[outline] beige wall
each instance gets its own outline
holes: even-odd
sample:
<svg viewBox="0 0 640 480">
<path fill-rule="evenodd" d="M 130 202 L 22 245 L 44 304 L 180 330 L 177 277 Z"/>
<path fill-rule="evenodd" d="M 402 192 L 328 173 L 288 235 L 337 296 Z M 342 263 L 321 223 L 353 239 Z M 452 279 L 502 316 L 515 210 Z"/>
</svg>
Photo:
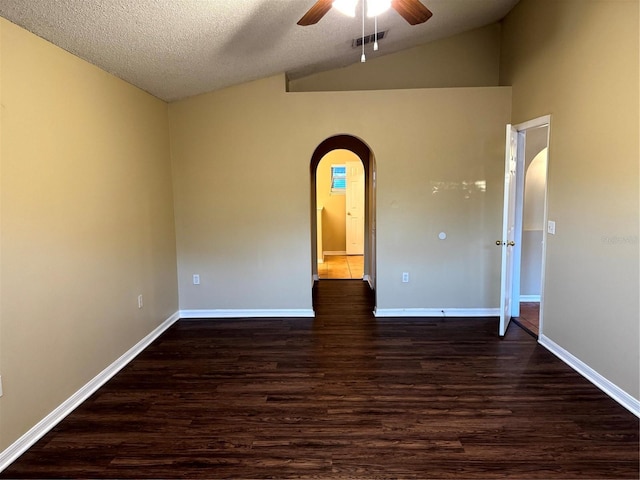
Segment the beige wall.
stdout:
<svg viewBox="0 0 640 480">
<path fill-rule="evenodd" d="M 366 63 L 356 63 L 349 66 L 320 73 L 289 81 L 288 88 L 290 92 L 317 91 L 372 90 L 391 89 L 461 87 L 497 86 L 499 82 L 500 38 L 500 24 L 493 24 L 488 26 L 391 54 L 385 55 L 384 41 L 380 42 L 380 51 L 368 54 Z M 359 58 L 359 50 L 354 49 L 354 58 Z"/>
<path fill-rule="evenodd" d="M 1 112 L 1 241 L 2 267 L 0 364 L 5 395 L 0 400 L 0 449 L 8 446 L 177 310 L 175 246 L 167 109 L 166 104 L 6 21 L 0 20 Z M 144 309 L 137 309 L 137 295 L 143 294 Z"/>
<path fill-rule="evenodd" d="M 311 309 L 311 238 L 309 192 L 310 159 L 316 147 L 327 138 L 340 133 L 352 134 L 367 143 L 375 155 L 377 170 L 377 292 L 378 308 L 498 307 L 499 249 L 492 246 L 500 229 L 504 146 L 504 125 L 509 121 L 510 89 L 502 87 L 345 92 L 284 93 L 284 77 L 278 76 L 170 104 L 171 139 L 177 226 L 180 309 Z M 463 182 L 486 181 L 486 192 L 475 191 L 466 199 Z M 402 270 L 413 274 L 410 284 L 401 284 Z M 192 274 L 201 274 L 201 285 L 191 285 Z M 434 185 L 448 185 L 440 194 L 433 195 Z M 449 233 L 446 242 L 437 239 L 440 230 Z"/>
<path fill-rule="evenodd" d="M 325 155 L 318 165 L 317 172 L 317 205 L 323 206 L 323 250 L 331 252 L 344 252 L 346 249 L 346 196 L 343 194 L 331 194 L 331 165 L 343 165 L 350 161 L 361 161 L 353 152 L 346 150 L 335 150 Z"/>
<path fill-rule="evenodd" d="M 525 168 L 523 209 L 522 222 L 522 236 L 520 290 L 520 295 L 541 296 L 541 290 L 544 232 L 545 234 L 544 220 L 546 200 L 547 168 L 547 146 L 538 152 L 535 156 L 530 159 L 528 149 L 530 135 L 527 131 L 527 145 L 525 157 Z M 547 128 L 542 129 L 545 133 L 545 146 Z"/>
<path fill-rule="evenodd" d="M 3 295 L 3 290 L 2 286 L 3 282 L 2 268 L 3 262 L 2 235 L 3 201 L 2 190 L 3 176 L 2 159 L 3 143 L 2 141 L 4 136 L 2 128 L 3 122 L 3 117 L 1 109 L 0 112 L 0 302 L 2 301 Z M 2 53 L 4 44 L 3 31 L 4 24 L 0 19 L 0 109 L 2 102 L 2 88 L 3 70 Z M 2 432 L 3 404 L 1 396 L 0 398 L 0 452 L 9 445 L 14 439 L 5 438 Z M 1 303 L 0 304 L 0 376 L 3 370 L 2 367 L 2 350 L 3 338 L 2 334 L 3 326 L 3 313 Z"/>
<path fill-rule="evenodd" d="M 555 236 L 548 236 L 543 329 L 545 335 L 635 398 L 639 399 L 639 288 L 638 207 L 639 57 L 638 0 L 522 0 L 508 16 L 503 26 L 503 56 L 501 83 L 513 86 L 513 123 L 521 122 L 546 114 L 552 114 L 550 135 L 548 217 L 557 223 Z"/>
</svg>

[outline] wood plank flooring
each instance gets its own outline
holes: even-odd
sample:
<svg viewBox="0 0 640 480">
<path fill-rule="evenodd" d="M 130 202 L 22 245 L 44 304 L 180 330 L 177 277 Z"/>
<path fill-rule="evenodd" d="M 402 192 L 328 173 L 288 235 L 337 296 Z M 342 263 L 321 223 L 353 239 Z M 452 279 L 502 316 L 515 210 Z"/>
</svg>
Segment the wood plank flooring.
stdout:
<svg viewBox="0 0 640 480">
<path fill-rule="evenodd" d="M 519 317 L 515 318 L 516 323 L 536 337 L 539 335 L 539 326 L 540 302 L 522 302 L 520 305 L 520 313 Z"/>
<path fill-rule="evenodd" d="M 639 479 L 639 420 L 552 355 L 514 324 L 502 340 L 497 337 L 497 319 L 377 319 L 372 316 L 372 296 L 364 281 L 319 281 L 314 290 L 316 319 L 252 319 L 178 322 L 136 359 L 0 475 L 4 478 L 172 478 L 437 479 Z"/>
</svg>

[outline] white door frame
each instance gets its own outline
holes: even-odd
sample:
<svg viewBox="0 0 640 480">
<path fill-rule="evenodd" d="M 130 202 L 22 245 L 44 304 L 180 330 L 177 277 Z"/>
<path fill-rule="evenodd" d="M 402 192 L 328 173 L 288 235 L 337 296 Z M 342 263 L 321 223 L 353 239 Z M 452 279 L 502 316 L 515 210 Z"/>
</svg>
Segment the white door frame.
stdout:
<svg viewBox="0 0 640 480">
<path fill-rule="evenodd" d="M 522 228 L 523 220 L 525 168 L 524 162 L 526 139 L 527 130 L 547 126 L 547 147 L 548 151 L 547 162 L 549 161 L 549 142 L 551 130 L 551 115 L 545 115 L 513 126 L 518 135 L 517 149 L 515 210 L 516 214 L 516 229 L 515 244 L 513 252 L 512 273 L 513 278 L 511 296 L 511 317 L 517 317 L 520 313 L 520 282 L 522 246 Z M 547 165 L 547 177 L 545 184 L 544 204 L 543 208 L 545 228 L 543 232 L 541 280 L 540 310 L 539 317 L 539 338 L 543 331 L 544 294 L 547 247 L 548 203 L 548 162 Z"/>
</svg>

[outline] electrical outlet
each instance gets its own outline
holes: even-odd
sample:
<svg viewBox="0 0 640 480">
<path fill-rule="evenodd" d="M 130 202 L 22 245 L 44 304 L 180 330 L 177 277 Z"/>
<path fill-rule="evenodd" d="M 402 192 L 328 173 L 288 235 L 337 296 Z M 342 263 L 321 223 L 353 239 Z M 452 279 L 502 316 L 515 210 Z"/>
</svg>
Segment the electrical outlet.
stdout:
<svg viewBox="0 0 640 480">
<path fill-rule="evenodd" d="M 141 309 L 143 308 L 143 297 L 141 293 L 138 297 L 138 308 Z"/>
<path fill-rule="evenodd" d="M 200 278 L 199 274 L 194 274 L 193 277 L 193 284 L 195 285 L 199 285 L 200 283 Z"/>
<path fill-rule="evenodd" d="M 408 283 L 409 281 L 409 273 L 407 272 L 403 272 L 402 275 L 402 282 L 404 283 Z"/>
</svg>

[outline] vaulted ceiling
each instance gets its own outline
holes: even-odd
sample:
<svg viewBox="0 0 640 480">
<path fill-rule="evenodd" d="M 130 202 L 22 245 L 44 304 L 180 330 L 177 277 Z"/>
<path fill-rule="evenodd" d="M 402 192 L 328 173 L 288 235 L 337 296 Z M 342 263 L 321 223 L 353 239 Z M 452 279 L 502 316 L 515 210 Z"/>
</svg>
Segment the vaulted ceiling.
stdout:
<svg viewBox="0 0 640 480">
<path fill-rule="evenodd" d="M 284 72 L 292 79 L 318 72 L 360 62 L 360 50 L 352 48 L 352 40 L 362 35 L 362 19 L 344 16 L 332 8 L 317 25 L 302 27 L 295 24 L 316 0 L 1 0 L 0 15 L 68 51 L 166 101 L 171 101 Z M 368 58 L 391 53 L 500 21 L 519 0 L 421 0 L 434 14 L 425 24 L 410 26 L 392 9 L 378 17 L 378 29 L 388 31 L 377 52 L 367 51 Z M 373 34 L 373 19 L 366 19 L 365 34 Z"/>
</svg>

